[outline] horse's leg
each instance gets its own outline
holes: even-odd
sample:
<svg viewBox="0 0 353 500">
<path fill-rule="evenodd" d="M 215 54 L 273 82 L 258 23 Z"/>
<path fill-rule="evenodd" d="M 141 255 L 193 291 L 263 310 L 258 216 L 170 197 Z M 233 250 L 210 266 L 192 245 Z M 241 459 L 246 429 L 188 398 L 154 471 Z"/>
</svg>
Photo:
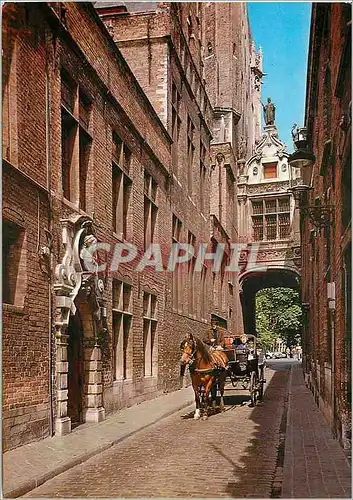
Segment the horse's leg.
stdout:
<svg viewBox="0 0 353 500">
<path fill-rule="evenodd" d="M 212 408 L 214 409 L 216 408 L 217 390 L 217 382 L 216 380 L 212 386 L 211 391 L 212 404 Z"/>
<path fill-rule="evenodd" d="M 207 411 L 208 407 L 208 402 L 211 389 L 214 382 L 214 377 L 212 376 L 211 375 L 205 386 L 204 387 L 204 410 L 202 418 L 204 420 L 208 419 L 208 415 Z"/>
<path fill-rule="evenodd" d="M 220 407 L 221 411 L 224 411 L 224 406 L 225 408 L 223 396 L 224 394 L 225 384 L 226 376 L 226 372 L 225 372 L 223 373 L 222 373 L 219 380 L 220 398 Z"/>
<path fill-rule="evenodd" d="M 200 402 L 199 387 L 197 383 L 193 381 L 193 387 L 195 398 L 196 407 L 194 415 L 194 419 L 197 420 L 199 419 L 201 415 L 200 410 Z"/>
<path fill-rule="evenodd" d="M 206 392 L 205 386 L 203 384 L 201 385 L 200 386 L 200 391 L 201 411 L 201 417 L 203 420 L 207 419 L 208 398 L 209 395 Z"/>
</svg>

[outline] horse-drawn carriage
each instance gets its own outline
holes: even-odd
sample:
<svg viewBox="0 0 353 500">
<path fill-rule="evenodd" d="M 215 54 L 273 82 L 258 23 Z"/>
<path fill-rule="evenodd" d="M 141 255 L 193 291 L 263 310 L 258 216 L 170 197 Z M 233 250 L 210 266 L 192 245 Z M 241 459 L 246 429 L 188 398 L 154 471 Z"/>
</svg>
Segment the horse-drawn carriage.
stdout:
<svg viewBox="0 0 353 500">
<path fill-rule="evenodd" d="M 231 381 L 234 388 L 241 388 L 245 390 L 249 390 L 252 404 L 256 404 L 257 399 L 261 400 L 263 396 L 265 358 L 262 346 L 258 339 L 253 335 L 249 334 L 245 334 L 240 336 L 234 336 L 226 338 L 226 347 L 225 352 L 228 358 L 228 373 Z"/>
<path fill-rule="evenodd" d="M 263 394 L 264 374 L 264 356 L 259 342 L 255 336 L 251 335 L 233 336 L 226 339 L 226 349 L 211 348 L 197 337 L 190 333 L 186 339 L 181 343 L 182 356 L 180 361 L 182 366 L 189 365 L 192 383 L 195 395 L 196 410 L 193 418 L 198 419 L 202 413 L 203 418 L 207 418 L 207 410 L 210 396 L 214 406 L 216 402 L 217 388 L 220 392 L 220 409 L 224 410 L 224 402 L 223 398 L 226 380 L 229 376 L 234 388 L 240 385 L 245 389 L 249 389 L 252 403 L 255 406 L 257 398 L 261 399 Z"/>
</svg>

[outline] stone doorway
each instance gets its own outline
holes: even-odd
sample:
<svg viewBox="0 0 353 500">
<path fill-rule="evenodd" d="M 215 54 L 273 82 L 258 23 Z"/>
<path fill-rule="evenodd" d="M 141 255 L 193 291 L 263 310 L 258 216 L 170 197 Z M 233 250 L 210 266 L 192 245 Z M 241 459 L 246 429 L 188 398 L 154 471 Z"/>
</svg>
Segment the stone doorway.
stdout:
<svg viewBox="0 0 353 500">
<path fill-rule="evenodd" d="M 68 399 L 67 414 L 71 419 L 71 427 L 74 428 L 83 422 L 83 401 L 84 379 L 84 361 L 83 338 L 83 328 L 81 318 L 77 308 L 75 315 L 71 316 L 68 327 L 68 344 L 67 348 L 68 352 Z"/>
<path fill-rule="evenodd" d="M 62 219 L 62 241 L 65 251 L 61 263 L 56 265 L 55 271 L 56 279 L 53 287 L 55 294 L 55 310 L 56 408 L 55 433 L 60 436 L 69 433 L 72 427 L 82 422 L 98 422 L 104 419 L 102 371 L 101 352 L 99 336 L 107 335 L 105 302 L 103 297 L 104 284 L 98 275 L 98 264 L 94 256 L 97 240 L 93 232 L 92 219 L 75 214 L 67 219 Z"/>
</svg>

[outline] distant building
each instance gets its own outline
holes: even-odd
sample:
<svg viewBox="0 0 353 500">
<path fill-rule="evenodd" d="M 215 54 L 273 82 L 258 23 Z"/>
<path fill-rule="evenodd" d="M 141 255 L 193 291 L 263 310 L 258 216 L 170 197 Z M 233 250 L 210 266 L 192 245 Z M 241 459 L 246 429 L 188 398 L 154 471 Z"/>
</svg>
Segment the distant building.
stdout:
<svg viewBox="0 0 353 500">
<path fill-rule="evenodd" d="M 115 247 L 130 241 L 137 249 L 139 259 L 152 242 L 161 243 L 164 264 L 173 242 L 189 243 L 199 249 L 200 243 L 208 243 L 210 251 L 219 242 L 237 242 L 236 186 L 239 137 L 255 129 L 251 121 L 252 94 L 241 90 L 249 86 L 251 50 L 246 9 L 240 4 L 227 4 L 234 14 L 221 25 L 234 33 L 218 58 L 217 71 L 224 71 L 235 60 L 233 51 L 239 51 L 237 64 L 244 65 L 243 81 L 237 81 L 233 97 L 214 93 L 207 82 L 205 46 L 221 42 L 206 34 L 207 4 L 147 3 L 100 4 L 100 16 L 90 3 L 14 3 L 3 6 L 3 430 L 5 450 L 54 434 L 63 435 L 82 422 L 103 420 L 106 413 L 181 387 L 179 343 L 189 331 L 204 335 L 212 322 L 232 331 L 243 329 L 237 281 L 223 275 L 213 277 L 207 264 L 201 273 L 194 273 L 195 256 L 175 272 L 138 271 L 128 262 L 111 271 Z M 95 241 L 110 246 L 99 249 L 97 262 L 86 260 Z M 211 206 L 210 200 L 218 192 L 218 206 Z M 235 69 L 224 88 L 232 87 Z M 220 136 L 211 138 L 224 121 Z"/>
<path fill-rule="evenodd" d="M 240 280 L 242 288 L 243 313 L 246 333 L 256 332 L 255 315 L 255 299 L 257 291 L 269 287 L 289 287 L 299 290 L 301 259 L 299 221 L 299 216 L 293 196 L 289 191 L 290 183 L 290 174 L 288 164 L 288 154 L 286 146 L 279 138 L 276 124 L 265 125 L 263 135 L 257 138 L 246 162 L 244 160 L 238 179 L 238 216 L 239 238 L 258 248 L 256 263 L 251 268 L 240 275 Z M 260 116 L 260 100 L 255 115 Z"/>
<path fill-rule="evenodd" d="M 313 189 L 309 192 L 307 202 L 310 207 L 315 207 L 317 217 L 302 216 L 302 233 L 303 262 L 302 271 L 302 299 L 306 314 L 304 333 L 303 358 L 306 379 L 312 390 L 318 405 L 326 417 L 343 446 L 348 450 L 351 445 L 351 333 L 352 312 L 351 293 L 352 276 L 351 269 L 351 118 L 351 6 L 343 3 L 315 3 L 313 7 L 311 23 L 305 121 L 307 126 L 309 145 L 316 158 L 313 179 Z"/>
<path fill-rule="evenodd" d="M 254 103 L 259 99 L 261 54 L 255 54 L 245 4 L 229 3 L 177 3 L 147 2 L 140 5 L 126 3 L 98 2 L 96 8 L 108 29 L 173 139 L 172 161 L 173 169 L 172 198 L 178 220 L 183 228 L 189 227 L 189 236 L 182 234 L 184 240 L 199 242 L 198 234 L 204 234 L 212 252 L 216 250 L 218 244 L 225 244 L 225 256 L 220 273 L 214 273 L 205 266 L 204 278 L 211 293 L 203 307 L 211 313 L 211 322 L 232 332 L 243 332 L 243 325 L 238 276 L 224 270 L 231 257 L 230 243 L 239 243 L 237 212 L 237 179 L 240 155 L 245 156 L 260 133 L 259 116 L 254 113 Z M 174 306 L 174 312 L 170 317 L 172 324 L 184 324 L 185 318 L 176 312 L 185 313 L 196 298 L 192 296 L 192 286 L 184 297 L 189 304 Z M 190 157 L 194 156 L 194 175 L 191 169 Z M 195 163 L 195 158 L 199 158 L 199 168 Z M 205 189 L 210 181 L 210 193 Z M 258 68 L 254 70 L 256 60 Z"/>
</svg>

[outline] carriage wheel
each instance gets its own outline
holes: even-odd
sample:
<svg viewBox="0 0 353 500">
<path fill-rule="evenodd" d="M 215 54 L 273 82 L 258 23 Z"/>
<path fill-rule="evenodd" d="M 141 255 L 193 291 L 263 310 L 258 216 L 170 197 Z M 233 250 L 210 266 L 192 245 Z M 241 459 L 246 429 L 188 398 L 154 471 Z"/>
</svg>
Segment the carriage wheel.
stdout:
<svg viewBox="0 0 353 500">
<path fill-rule="evenodd" d="M 250 391 L 251 401 L 252 406 L 255 406 L 256 404 L 256 400 L 257 382 L 257 376 L 255 371 L 252 371 L 251 373 L 249 391 Z"/>
<path fill-rule="evenodd" d="M 260 370 L 260 376 L 259 387 L 258 396 L 260 401 L 262 401 L 263 397 L 264 387 L 264 370 L 263 366 Z"/>
</svg>

